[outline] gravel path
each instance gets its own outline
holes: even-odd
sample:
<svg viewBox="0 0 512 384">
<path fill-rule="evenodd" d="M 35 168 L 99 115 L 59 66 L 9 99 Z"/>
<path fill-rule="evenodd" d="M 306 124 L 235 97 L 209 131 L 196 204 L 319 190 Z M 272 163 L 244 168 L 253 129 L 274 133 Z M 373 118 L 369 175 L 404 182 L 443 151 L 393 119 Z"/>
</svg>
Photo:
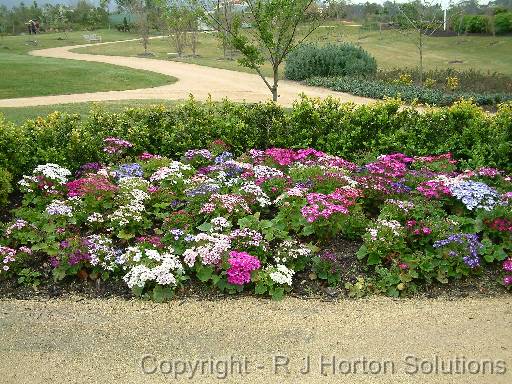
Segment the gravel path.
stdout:
<svg viewBox="0 0 512 384">
<path fill-rule="evenodd" d="M 197 100 L 205 100 L 211 95 L 212 99 L 219 100 L 226 98 L 236 101 L 258 102 L 271 99 L 270 92 L 258 75 L 178 62 L 145 58 L 114 56 L 84 54 L 69 51 L 72 49 L 92 45 L 86 44 L 37 50 L 30 52 L 33 56 L 37 56 L 107 63 L 137 69 L 147 70 L 176 77 L 178 81 L 172 84 L 158 87 L 121 91 L 114 91 L 51 96 L 32 97 L 8 99 L 0 99 L 0 107 L 18 107 L 96 101 L 139 99 L 156 99 L 179 100 L 186 99 L 192 94 Z M 313 97 L 321 97 L 334 96 L 345 102 L 351 101 L 357 104 L 365 104 L 375 100 L 315 87 L 309 87 L 296 82 L 288 81 L 279 81 L 280 93 L 279 103 L 289 107 L 301 92 Z"/>
<path fill-rule="evenodd" d="M 183 382 L 206 383 L 350 383 L 512 383 L 512 299 L 509 295 L 491 298 L 400 300 L 381 298 L 327 302 L 289 298 L 279 302 L 247 298 L 215 301 L 177 300 L 164 304 L 113 299 L 93 300 L 70 298 L 45 301 L 0 300 L 0 382 L 8 384 L 35 383 L 156 383 Z M 310 373 L 304 376 L 299 372 L 307 355 L 311 360 Z M 455 373 L 464 367 L 468 370 L 486 370 L 485 374 Z M 451 360 L 453 374 L 441 374 L 442 364 L 448 368 Z M 331 364 L 333 356 L 338 367 L 333 372 Z M 227 371 L 226 380 L 215 378 Z M 323 376 L 319 365 L 323 354 Z M 439 372 L 435 373 L 436 355 Z M 274 374 L 274 362 L 279 366 Z M 197 367 L 195 375 L 190 367 Z"/>
</svg>

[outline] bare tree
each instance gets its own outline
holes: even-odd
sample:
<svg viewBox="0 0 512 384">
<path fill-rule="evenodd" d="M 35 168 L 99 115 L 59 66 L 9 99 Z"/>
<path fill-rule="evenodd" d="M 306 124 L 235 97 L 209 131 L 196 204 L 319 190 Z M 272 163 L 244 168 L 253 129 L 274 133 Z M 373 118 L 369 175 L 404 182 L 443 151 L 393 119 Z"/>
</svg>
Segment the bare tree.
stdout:
<svg viewBox="0 0 512 384">
<path fill-rule="evenodd" d="M 439 5 L 430 2 L 426 0 L 416 0 L 409 3 L 401 4 L 393 3 L 398 10 L 395 23 L 396 30 L 411 40 L 416 46 L 419 56 L 419 82 L 423 85 L 423 70 L 424 68 L 423 61 L 425 49 L 425 37 L 433 35 L 438 29 L 442 28 L 443 24 L 443 12 Z"/>
<path fill-rule="evenodd" d="M 155 13 L 157 1 L 153 0 L 116 0 L 118 6 L 129 11 L 134 17 L 134 23 L 141 40 L 144 50 L 144 54 L 147 55 L 148 51 L 151 23 L 150 17 L 152 12 Z"/>
</svg>

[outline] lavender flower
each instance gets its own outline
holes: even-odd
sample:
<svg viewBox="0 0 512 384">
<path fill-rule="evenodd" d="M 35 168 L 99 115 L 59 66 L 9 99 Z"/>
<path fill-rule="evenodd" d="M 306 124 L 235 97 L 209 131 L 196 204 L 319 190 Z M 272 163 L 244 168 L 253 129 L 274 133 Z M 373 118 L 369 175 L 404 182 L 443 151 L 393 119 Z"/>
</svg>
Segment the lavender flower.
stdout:
<svg viewBox="0 0 512 384">
<path fill-rule="evenodd" d="M 217 156 L 214 160 L 215 163 L 218 164 L 223 163 L 233 158 L 233 154 L 229 152 L 225 151 L 227 152 L 223 152 Z"/>
</svg>

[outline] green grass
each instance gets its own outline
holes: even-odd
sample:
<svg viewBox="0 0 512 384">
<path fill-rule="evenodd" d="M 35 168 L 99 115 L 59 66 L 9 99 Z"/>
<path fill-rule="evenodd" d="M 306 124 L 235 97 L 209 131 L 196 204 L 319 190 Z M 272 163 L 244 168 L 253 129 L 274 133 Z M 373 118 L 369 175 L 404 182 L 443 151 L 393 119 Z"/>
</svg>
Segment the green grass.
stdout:
<svg viewBox="0 0 512 384">
<path fill-rule="evenodd" d="M 53 95 L 142 88 L 159 86 L 175 82 L 176 78 L 152 72 L 132 69 L 108 64 L 38 57 L 28 55 L 29 50 L 85 43 L 82 34 L 89 32 L 70 32 L 65 40 L 63 34 L 57 33 L 32 36 L 12 36 L 0 38 L 0 98 L 10 98 Z M 105 30 L 96 32 L 106 41 L 133 38 L 134 35 Z M 28 39 L 34 39 L 38 40 L 38 46 L 27 44 Z"/>
<path fill-rule="evenodd" d="M 61 33 L 43 33 L 36 35 L 0 36 L 0 52 L 16 54 L 25 54 L 34 49 L 41 49 L 73 45 L 84 44 L 89 43 L 83 37 L 84 34 L 89 34 L 93 33 L 101 36 L 104 43 L 105 42 L 132 39 L 137 37 L 135 34 L 119 32 L 115 30 L 108 30 L 104 29 L 91 32 L 81 31 L 68 32 L 67 34 Z M 33 43 L 35 40 L 37 44 Z"/>
<path fill-rule="evenodd" d="M 508 36 L 495 37 L 489 36 L 455 36 L 453 37 L 425 37 L 424 62 L 425 68 L 443 68 L 452 67 L 460 70 L 473 68 L 483 71 L 499 72 L 512 75 L 512 37 Z M 357 27 L 353 27 L 333 22 L 318 28 L 310 37 L 308 41 L 324 43 L 333 42 L 351 42 L 359 45 L 375 56 L 380 68 L 387 69 L 403 67 L 414 67 L 418 65 L 418 53 L 413 41 L 395 31 L 388 30 L 382 31 L 364 31 Z M 214 34 L 201 34 L 199 40 L 198 57 L 187 57 L 175 60 L 220 68 L 251 72 L 250 70 L 240 67 L 235 60 L 223 60 L 223 55 L 219 41 Z M 96 54 L 134 56 L 142 52 L 139 42 L 126 42 L 104 46 L 98 46 L 76 49 L 77 52 Z M 155 39 L 150 42 L 149 50 L 155 54 L 157 58 L 169 58 L 168 52 L 175 52 L 169 39 Z M 263 71 L 269 76 L 270 68 L 267 64 Z M 449 63 L 454 61 L 462 61 L 462 63 Z"/>
<path fill-rule="evenodd" d="M 0 114 L 3 114 L 6 120 L 19 124 L 29 119 L 35 119 L 39 117 L 44 117 L 51 113 L 57 111 L 70 114 L 79 114 L 83 116 L 88 115 L 93 109 L 100 109 L 112 112 L 120 112 L 128 108 L 132 108 L 153 105 L 158 105 L 169 106 L 177 103 L 180 101 L 154 100 L 125 100 L 121 101 L 89 102 L 79 103 L 59 104 L 55 105 L 31 107 L 7 108 L 0 108 Z"/>
<path fill-rule="evenodd" d="M 0 53 L 0 98 L 10 98 L 53 95 L 142 88 L 158 86 L 174 82 L 176 79 L 162 74 L 116 66 L 115 65 L 38 57 L 23 55 Z"/>
</svg>

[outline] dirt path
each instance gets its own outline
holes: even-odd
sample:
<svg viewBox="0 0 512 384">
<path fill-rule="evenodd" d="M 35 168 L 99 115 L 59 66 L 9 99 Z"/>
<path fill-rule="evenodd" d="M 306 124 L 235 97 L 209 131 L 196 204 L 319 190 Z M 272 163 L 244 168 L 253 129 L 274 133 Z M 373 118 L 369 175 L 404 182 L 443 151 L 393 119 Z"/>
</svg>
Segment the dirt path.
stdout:
<svg viewBox="0 0 512 384">
<path fill-rule="evenodd" d="M 394 383 L 512 383 L 512 299 L 509 295 L 492 298 L 470 298 L 454 300 L 395 300 L 380 298 L 327 302 L 289 298 L 279 302 L 248 298 L 216 301 L 176 300 L 166 305 L 139 301 L 66 299 L 43 301 L 0 300 L 0 382 L 8 384 L 37 383 L 162 383 L 176 382 L 211 383 Z M 299 374 L 304 359 L 310 356 L 310 374 Z M 442 363 L 447 371 L 452 363 L 452 373 L 442 373 Z M 225 373 L 228 366 L 225 380 L 216 379 Z M 201 366 L 192 373 L 197 360 Z M 333 374 L 333 358 L 337 366 Z M 323 376 L 320 362 L 323 358 Z"/>
<path fill-rule="evenodd" d="M 121 91 L 114 91 L 51 96 L 32 97 L 8 99 L 0 99 L 0 107 L 18 107 L 96 101 L 139 99 L 155 99 L 178 100 L 187 99 L 191 93 L 197 100 L 204 100 L 210 96 L 215 100 L 226 98 L 236 101 L 258 102 L 271 99 L 270 93 L 261 79 L 257 75 L 178 62 L 153 59 L 130 57 L 85 54 L 70 52 L 71 49 L 92 45 L 90 44 L 36 50 L 29 53 L 36 56 L 107 63 L 137 69 L 147 70 L 176 77 L 178 81 L 173 84 L 158 87 Z M 374 100 L 314 87 L 310 87 L 291 81 L 280 81 L 280 100 L 281 105 L 290 106 L 301 92 L 313 97 L 335 96 L 344 101 L 349 101 L 359 104 L 369 103 Z"/>
</svg>

